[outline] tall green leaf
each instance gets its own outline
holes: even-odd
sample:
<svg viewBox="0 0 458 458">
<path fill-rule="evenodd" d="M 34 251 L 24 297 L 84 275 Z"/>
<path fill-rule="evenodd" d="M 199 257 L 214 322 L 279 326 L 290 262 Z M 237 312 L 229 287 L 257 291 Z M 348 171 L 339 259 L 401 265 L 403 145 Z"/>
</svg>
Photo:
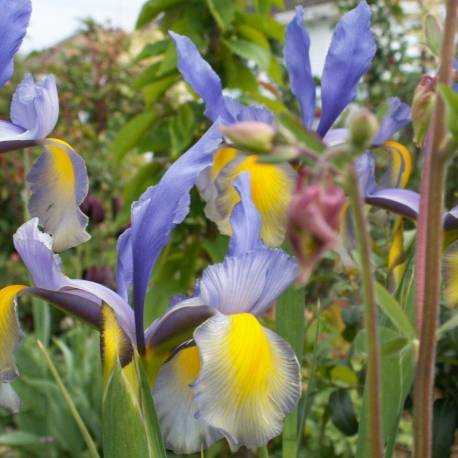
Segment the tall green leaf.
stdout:
<svg viewBox="0 0 458 458">
<path fill-rule="evenodd" d="M 150 22 L 158 16 L 162 12 L 164 12 L 175 6 L 180 4 L 186 2 L 186 0 L 148 0 L 143 6 L 141 10 L 138 18 L 136 24 L 136 28 L 140 28 L 144 26 Z"/>
<path fill-rule="evenodd" d="M 156 114 L 151 111 L 147 111 L 135 116 L 125 125 L 121 129 L 118 133 L 113 142 L 112 147 L 115 158 L 116 161 L 120 162 L 127 152 L 134 148 L 145 132 L 153 123 L 156 119 Z"/>
<path fill-rule="evenodd" d="M 293 286 L 286 290 L 277 302 L 276 309 L 276 327 L 278 333 L 290 344 L 297 356 L 300 365 L 302 364 L 303 356 L 305 328 L 304 307 L 304 292 L 303 287 L 299 289 Z M 298 449 L 298 436 L 297 432 L 298 422 L 298 409 L 296 408 L 286 417 L 283 432 L 283 457 L 295 457 Z"/>
</svg>

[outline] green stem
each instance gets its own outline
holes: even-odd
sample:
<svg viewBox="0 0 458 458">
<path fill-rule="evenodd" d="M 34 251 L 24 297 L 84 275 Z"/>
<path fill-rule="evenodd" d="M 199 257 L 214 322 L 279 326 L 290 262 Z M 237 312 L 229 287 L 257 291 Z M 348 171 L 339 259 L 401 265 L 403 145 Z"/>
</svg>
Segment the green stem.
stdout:
<svg viewBox="0 0 458 458">
<path fill-rule="evenodd" d="M 79 414 L 74 403 L 69 394 L 55 366 L 42 342 L 38 340 L 37 343 L 40 350 L 44 356 L 49 369 L 62 394 L 71 413 L 79 429 L 88 448 L 89 456 L 92 458 L 100 458 L 97 449 L 91 436 Z"/>
<path fill-rule="evenodd" d="M 359 186 L 359 182 L 354 163 L 349 168 L 347 184 L 355 226 L 360 258 L 360 263 L 362 283 L 362 293 L 364 304 L 364 311 L 367 340 L 368 359 L 367 364 L 367 379 L 369 419 L 369 431 L 371 458 L 383 458 L 383 446 L 381 416 L 380 357 L 380 345 L 377 326 L 377 307 L 375 298 L 374 279 L 371 255 L 371 242 L 364 211 L 364 203 Z"/>
<path fill-rule="evenodd" d="M 269 458 L 269 454 L 267 446 L 263 446 L 258 449 L 258 458 Z"/>
<path fill-rule="evenodd" d="M 430 135 L 425 154 L 425 162 L 421 186 L 421 196 L 417 235 L 416 268 L 416 324 L 420 339 L 420 344 L 414 398 L 415 458 L 430 458 L 432 451 L 432 420 L 434 376 L 436 345 L 436 332 L 438 323 L 439 303 L 441 280 L 441 261 L 443 236 L 442 221 L 444 194 L 444 181 L 446 166 L 446 158 L 441 149 L 445 134 L 445 105 L 442 99 L 438 96 L 435 108 Z M 447 4 L 447 12 L 444 30 L 439 75 L 439 82 L 450 86 L 453 76 L 454 42 L 457 24 L 458 0 L 449 0 Z"/>
</svg>

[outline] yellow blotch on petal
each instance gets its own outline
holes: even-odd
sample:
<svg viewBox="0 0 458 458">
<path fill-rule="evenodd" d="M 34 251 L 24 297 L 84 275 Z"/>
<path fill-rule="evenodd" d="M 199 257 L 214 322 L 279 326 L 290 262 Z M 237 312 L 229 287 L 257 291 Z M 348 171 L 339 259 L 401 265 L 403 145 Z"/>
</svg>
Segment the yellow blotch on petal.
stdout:
<svg viewBox="0 0 458 458">
<path fill-rule="evenodd" d="M 238 402 L 244 402 L 254 395 L 262 395 L 268 390 L 272 372 L 274 369 L 275 360 L 270 343 L 261 325 L 253 315 L 245 313 L 231 316 L 231 325 L 227 336 L 228 344 L 226 351 L 227 359 L 232 369 L 233 380 L 235 385 L 235 390 L 238 394 Z"/>
<path fill-rule="evenodd" d="M 211 170 L 211 176 L 214 180 L 220 173 L 226 165 L 237 157 L 238 152 L 235 148 L 229 147 L 225 147 L 219 149 L 214 156 L 213 162 Z"/>
<path fill-rule="evenodd" d="M 403 145 L 394 141 L 388 141 L 383 144 L 387 148 L 392 152 L 391 159 L 391 174 L 390 178 L 392 182 L 391 185 L 403 188 L 406 186 L 411 174 L 412 166 L 412 160 L 409 150 Z"/>
<path fill-rule="evenodd" d="M 46 147 L 51 155 L 55 171 L 55 173 L 62 179 L 59 182 L 62 188 L 70 190 L 73 192 L 75 181 L 75 176 L 72 161 L 65 149 L 74 150 L 69 144 L 62 140 L 54 138 L 50 138 L 46 145 Z"/>
<path fill-rule="evenodd" d="M 406 268 L 404 245 L 404 225 L 402 217 L 396 217 L 394 225 L 392 240 L 388 255 L 388 265 L 392 282 L 395 288 L 399 285 L 405 272 Z"/>
<path fill-rule="evenodd" d="M 294 172 L 289 165 L 282 166 L 259 163 L 256 156 L 249 156 L 234 167 L 229 176 L 229 186 L 226 192 L 224 199 L 227 214 L 230 215 L 234 207 L 239 201 L 240 197 L 233 185 L 234 180 L 243 172 L 248 172 L 250 176 L 251 192 L 253 203 L 259 212 L 262 221 L 261 230 L 261 237 L 266 244 L 270 246 L 277 246 L 281 244 L 284 238 L 286 227 L 286 216 L 287 210 L 291 197 L 294 185 Z"/>
<path fill-rule="evenodd" d="M 200 357 L 199 352 L 196 346 L 192 346 L 179 351 L 177 355 L 174 357 L 174 361 L 173 365 L 176 376 L 180 379 L 181 383 L 188 385 L 192 383 L 196 379 L 198 374 L 200 370 Z"/>
<path fill-rule="evenodd" d="M 15 301 L 18 294 L 27 287 L 23 285 L 11 285 L 0 290 L 0 382 L 13 380 L 16 376 L 17 372 L 14 360 L 14 351 L 21 336 L 21 332 L 17 318 Z"/>
</svg>

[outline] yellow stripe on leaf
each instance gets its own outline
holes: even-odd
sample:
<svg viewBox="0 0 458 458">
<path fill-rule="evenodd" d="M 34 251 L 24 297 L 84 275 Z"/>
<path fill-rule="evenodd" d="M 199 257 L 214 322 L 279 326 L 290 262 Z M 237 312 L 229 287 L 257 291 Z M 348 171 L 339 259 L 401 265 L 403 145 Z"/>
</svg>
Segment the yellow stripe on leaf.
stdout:
<svg viewBox="0 0 458 458">
<path fill-rule="evenodd" d="M 23 285 L 11 285 L 0 290 L 0 382 L 13 380 L 17 375 L 17 371 L 14 359 L 14 351 L 22 335 L 17 317 L 16 306 L 16 298 L 19 293 L 27 287 Z"/>
</svg>

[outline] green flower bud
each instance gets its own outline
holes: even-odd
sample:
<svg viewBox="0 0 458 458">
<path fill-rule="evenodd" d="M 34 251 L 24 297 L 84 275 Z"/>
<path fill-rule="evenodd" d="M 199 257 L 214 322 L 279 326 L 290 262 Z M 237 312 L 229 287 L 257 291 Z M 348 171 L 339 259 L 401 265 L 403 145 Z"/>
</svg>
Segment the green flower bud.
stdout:
<svg viewBox="0 0 458 458">
<path fill-rule="evenodd" d="M 370 145 L 379 128 L 379 124 L 376 116 L 366 109 L 362 108 L 352 115 L 349 124 L 349 140 L 351 145 L 359 152 L 360 152 Z"/>
<path fill-rule="evenodd" d="M 276 132 L 273 127 L 265 123 L 253 121 L 244 121 L 232 125 L 220 127 L 220 131 L 239 148 L 252 152 L 266 153 L 271 151 L 273 144 L 273 140 L 275 136 Z"/>
<path fill-rule="evenodd" d="M 422 146 L 429 128 L 430 123 L 436 97 L 436 87 L 437 79 L 429 76 L 422 76 L 413 96 L 411 114 L 414 133 L 414 141 L 417 146 Z"/>
</svg>

